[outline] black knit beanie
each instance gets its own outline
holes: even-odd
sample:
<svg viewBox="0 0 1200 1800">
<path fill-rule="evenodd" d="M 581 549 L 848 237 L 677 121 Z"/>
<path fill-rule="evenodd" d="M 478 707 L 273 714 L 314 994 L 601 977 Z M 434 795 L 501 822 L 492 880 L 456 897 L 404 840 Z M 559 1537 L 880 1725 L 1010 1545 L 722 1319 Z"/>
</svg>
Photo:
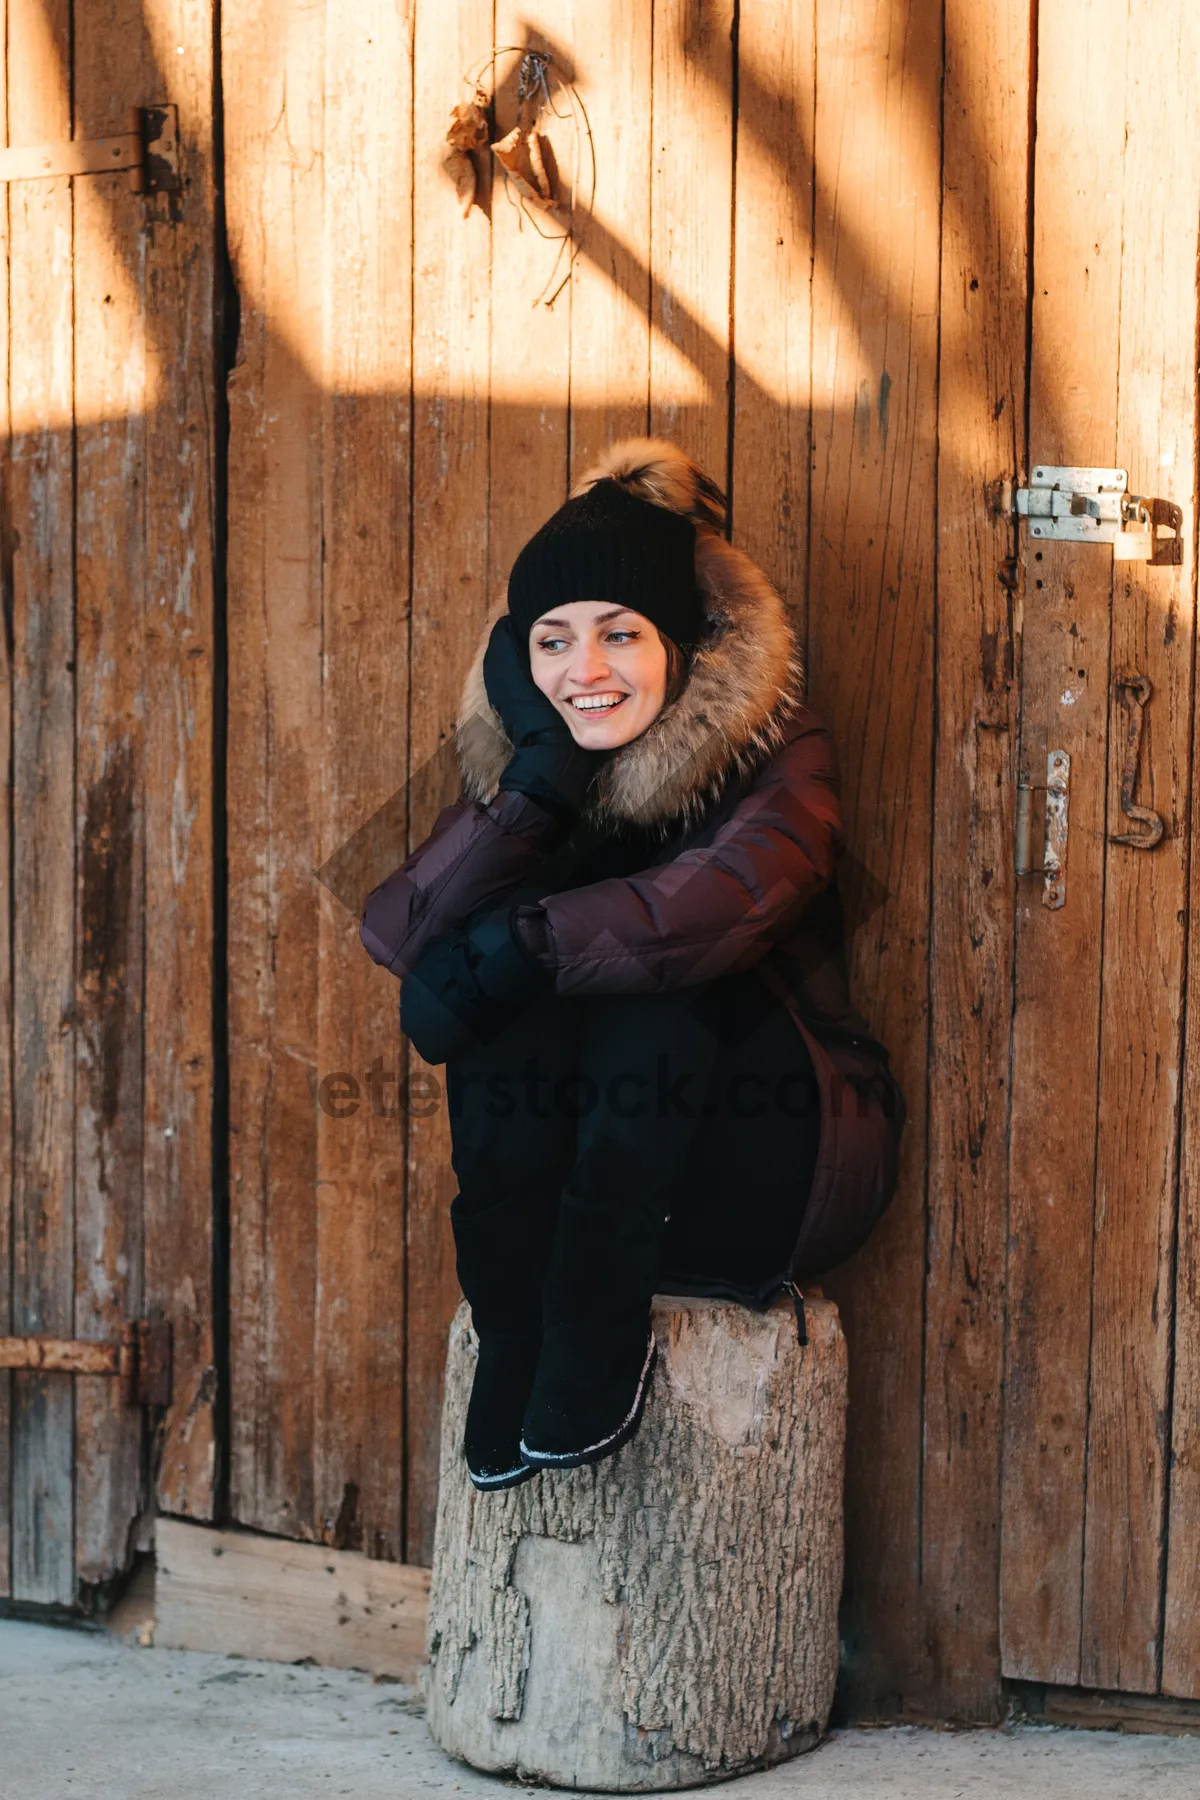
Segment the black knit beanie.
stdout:
<svg viewBox="0 0 1200 1800">
<path fill-rule="evenodd" d="M 703 611 L 694 571 L 696 525 L 682 515 L 632 494 L 615 479 L 604 478 L 559 508 L 526 544 L 514 563 L 508 586 L 508 606 L 521 646 L 527 646 L 530 631 L 537 619 L 557 606 L 584 600 L 624 605 L 642 614 L 686 651 L 694 646 L 702 633 Z"/>
</svg>

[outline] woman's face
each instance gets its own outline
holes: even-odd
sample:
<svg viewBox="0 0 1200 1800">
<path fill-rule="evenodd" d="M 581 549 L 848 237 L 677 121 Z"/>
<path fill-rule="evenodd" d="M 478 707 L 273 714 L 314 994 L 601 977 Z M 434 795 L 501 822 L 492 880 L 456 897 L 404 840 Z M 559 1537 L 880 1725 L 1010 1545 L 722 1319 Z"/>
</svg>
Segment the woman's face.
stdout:
<svg viewBox="0 0 1200 1800">
<path fill-rule="evenodd" d="M 647 728 L 665 704 L 668 652 L 655 626 L 640 613 L 604 602 L 577 601 L 556 607 L 537 620 L 530 632 L 530 666 L 535 683 L 565 717 L 574 738 L 585 748 L 597 750 L 615 749 L 631 741 Z"/>
</svg>

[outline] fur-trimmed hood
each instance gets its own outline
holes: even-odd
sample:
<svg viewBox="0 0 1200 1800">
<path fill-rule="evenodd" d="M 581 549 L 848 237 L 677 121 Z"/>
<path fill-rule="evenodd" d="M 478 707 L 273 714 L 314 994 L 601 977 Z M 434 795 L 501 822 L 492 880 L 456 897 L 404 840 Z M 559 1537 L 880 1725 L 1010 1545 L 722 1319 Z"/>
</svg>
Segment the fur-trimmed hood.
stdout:
<svg viewBox="0 0 1200 1800">
<path fill-rule="evenodd" d="M 706 624 L 705 636 L 692 657 L 685 688 L 636 739 L 621 747 L 599 771 L 588 815 L 598 823 L 662 826 L 699 817 L 732 777 L 749 773 L 782 744 L 786 722 L 803 698 L 804 675 L 797 642 L 781 596 L 752 559 L 721 536 L 726 506 L 721 492 L 677 446 L 656 439 L 632 439 L 617 443 L 572 491 L 577 496 L 603 478 L 615 479 L 638 497 L 690 517 L 697 526 L 695 568 Z M 490 800 L 513 749 L 488 699 L 483 678 L 483 657 L 494 621 L 508 608 L 506 598 L 490 614 L 464 685 L 454 744 L 468 799 Z"/>
</svg>

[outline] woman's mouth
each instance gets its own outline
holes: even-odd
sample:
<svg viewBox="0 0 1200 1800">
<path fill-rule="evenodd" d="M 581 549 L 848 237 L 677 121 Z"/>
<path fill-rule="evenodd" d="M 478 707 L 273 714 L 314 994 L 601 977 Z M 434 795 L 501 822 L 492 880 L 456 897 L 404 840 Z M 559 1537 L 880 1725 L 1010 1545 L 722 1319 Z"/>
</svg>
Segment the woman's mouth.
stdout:
<svg viewBox="0 0 1200 1800">
<path fill-rule="evenodd" d="M 627 698 L 628 694 L 613 692 L 590 695 L 574 695 L 569 697 L 569 705 L 578 713 L 594 714 L 611 712 Z"/>
</svg>

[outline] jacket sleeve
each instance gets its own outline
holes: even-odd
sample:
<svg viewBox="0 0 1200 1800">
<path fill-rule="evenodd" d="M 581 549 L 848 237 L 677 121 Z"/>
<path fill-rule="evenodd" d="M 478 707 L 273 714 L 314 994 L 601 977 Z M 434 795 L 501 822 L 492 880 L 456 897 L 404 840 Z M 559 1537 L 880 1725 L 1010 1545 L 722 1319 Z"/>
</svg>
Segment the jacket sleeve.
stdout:
<svg viewBox="0 0 1200 1800">
<path fill-rule="evenodd" d="M 405 862 L 367 896 L 360 926 L 361 942 L 374 960 L 401 978 L 412 968 L 429 941 L 463 924 L 482 904 L 523 883 L 536 883 L 548 865 L 562 826 L 546 811 L 520 793 L 500 793 L 490 804 L 458 802 L 440 813 L 430 834 Z"/>
<path fill-rule="evenodd" d="M 708 844 L 687 850 L 672 861 L 624 878 L 610 879 L 547 897 L 541 904 L 542 918 L 528 921 L 527 942 L 547 968 L 554 968 L 558 994 L 652 992 L 699 984 L 755 963 L 791 930 L 812 899 L 831 882 L 843 843 L 836 755 L 829 731 L 817 723 L 790 742 L 772 761 Z"/>
</svg>

